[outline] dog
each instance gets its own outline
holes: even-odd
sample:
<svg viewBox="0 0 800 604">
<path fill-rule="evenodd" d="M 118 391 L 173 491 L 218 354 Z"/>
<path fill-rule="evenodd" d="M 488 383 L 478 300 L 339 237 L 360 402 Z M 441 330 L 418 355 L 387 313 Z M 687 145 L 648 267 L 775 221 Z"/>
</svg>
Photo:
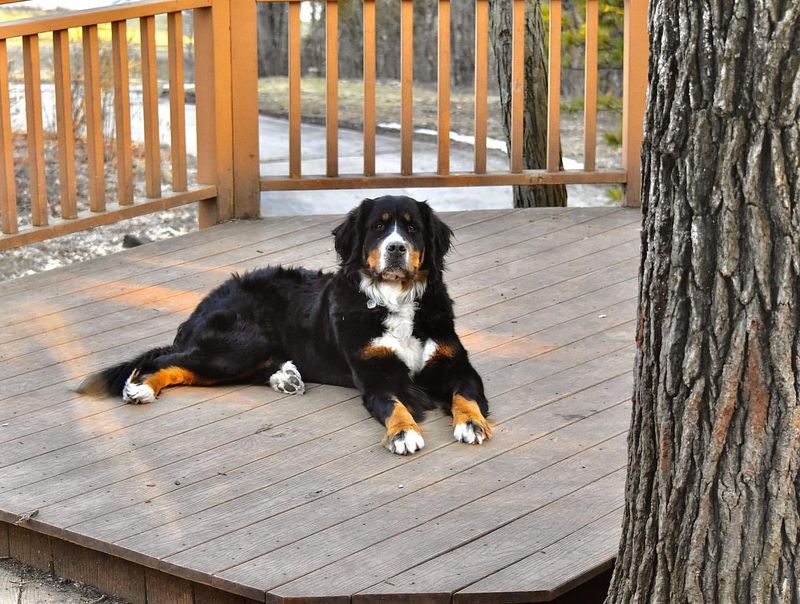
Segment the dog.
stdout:
<svg viewBox="0 0 800 604">
<path fill-rule="evenodd" d="M 267 383 L 278 392 L 295 395 L 304 393 L 305 381 L 358 388 L 368 411 L 385 426 L 384 446 L 395 454 L 411 454 L 425 447 L 419 424 L 425 412 L 439 404 L 453 417 L 454 439 L 469 444 L 481 444 L 492 435 L 488 404 L 481 379 L 455 331 L 453 305 L 443 281 L 445 257 L 451 247 L 452 231 L 427 204 L 404 196 L 385 196 L 360 202 L 332 232 L 340 264 L 336 273 L 275 266 L 233 276 L 208 294 L 178 329 L 173 343 L 87 377 L 77 388 L 82 393 L 121 395 L 125 402 L 135 404 L 152 403 L 166 387 L 180 385 L 210 385 L 235 381 Z"/>
</svg>

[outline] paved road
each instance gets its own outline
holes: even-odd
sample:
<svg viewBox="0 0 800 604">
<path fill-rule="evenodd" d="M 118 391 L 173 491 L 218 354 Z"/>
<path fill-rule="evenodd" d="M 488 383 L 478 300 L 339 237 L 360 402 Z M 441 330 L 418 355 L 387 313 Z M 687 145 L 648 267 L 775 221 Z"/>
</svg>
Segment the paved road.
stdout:
<svg viewBox="0 0 800 604">
<path fill-rule="evenodd" d="M 479 189 L 449 188 L 435 188 L 275 192 L 262 193 L 262 213 L 266 215 L 307 214 L 329 214 L 345 212 L 365 197 L 386 194 L 407 194 L 419 199 L 428 199 L 438 210 L 506 208 L 512 206 L 511 187 L 480 187 Z M 288 175 L 288 120 L 263 116 L 259 117 L 259 134 L 262 175 Z M 312 175 L 325 173 L 325 126 L 304 123 L 301 128 L 302 174 Z M 339 129 L 339 173 L 359 173 L 363 167 L 363 134 L 359 131 Z M 376 171 L 380 173 L 400 173 L 400 141 L 397 135 L 390 133 L 376 135 Z M 436 171 L 437 147 L 434 139 L 414 141 L 414 170 L 419 171 Z M 470 170 L 473 160 L 472 148 L 465 145 L 451 147 L 451 171 Z M 187 106 L 187 152 L 192 153 L 197 149 L 194 137 L 195 121 L 194 106 Z M 489 170 L 507 167 L 507 159 L 499 152 L 491 152 L 487 160 Z"/>
<path fill-rule="evenodd" d="M 438 210 L 488 209 L 512 207 L 512 187 L 495 187 L 338 190 L 330 191 L 267 192 L 262 194 L 262 211 L 265 215 L 339 213 L 346 211 L 364 198 L 384 194 L 405 194 L 420 199 L 427 199 Z M 260 116 L 261 175 L 286 175 L 288 171 L 288 122 L 282 119 Z M 304 124 L 301 129 L 302 172 L 309 175 L 325 173 L 325 127 L 320 125 Z M 339 173 L 359 173 L 363 167 L 363 134 L 359 131 L 339 129 Z M 381 173 L 400 173 L 400 138 L 394 133 L 376 134 L 376 172 Z M 432 137 L 417 137 L 414 142 L 414 171 L 435 172 L 437 165 L 437 141 Z M 569 186 L 569 205 L 606 205 L 610 202 L 604 186 Z M 451 171 L 470 171 L 474 160 L 473 148 L 465 144 L 451 144 Z M 504 170 L 509 166 L 505 152 L 490 151 L 487 160 L 488 170 Z"/>
<path fill-rule="evenodd" d="M 478 187 L 474 188 L 434 188 L 272 192 L 262 193 L 262 213 L 266 215 L 343 213 L 365 197 L 387 194 L 407 194 L 419 199 L 427 199 L 438 210 L 484 209 L 505 208 L 512 206 L 512 187 Z M 288 175 L 288 120 L 263 116 L 258 117 L 262 175 Z M 325 174 L 325 127 L 319 125 L 303 124 L 301 130 L 303 174 Z M 361 131 L 339 129 L 339 173 L 359 173 L 363 167 Z M 400 173 L 400 139 L 396 133 L 390 132 L 376 135 L 376 170 L 380 173 Z M 610 204 L 606 187 L 590 185 L 568 186 L 569 206 L 597 206 Z M 414 143 L 414 171 L 435 172 L 437 160 L 437 145 L 434 136 L 418 136 Z M 473 147 L 463 143 L 452 143 L 451 148 L 451 171 L 470 171 L 473 163 Z M 131 127 L 133 140 L 143 140 L 142 100 L 140 91 L 131 90 Z M 12 102 L 12 120 L 14 128 L 24 128 L 24 86 L 11 86 Z M 194 155 L 197 151 L 195 105 L 186 104 L 187 153 Z M 42 88 L 45 127 L 54 122 L 54 87 L 46 82 Z M 161 99 L 159 103 L 160 142 L 169 145 L 169 100 Z M 507 159 L 504 152 L 491 150 L 487 158 L 488 170 L 502 170 L 507 168 Z M 565 158 L 565 164 L 570 165 L 570 160 Z"/>
</svg>

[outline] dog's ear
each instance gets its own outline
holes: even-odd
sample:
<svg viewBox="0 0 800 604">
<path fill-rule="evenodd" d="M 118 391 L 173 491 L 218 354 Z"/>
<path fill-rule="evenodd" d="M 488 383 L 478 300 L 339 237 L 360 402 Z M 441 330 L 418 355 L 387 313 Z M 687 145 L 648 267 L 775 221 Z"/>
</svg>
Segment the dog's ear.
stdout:
<svg viewBox="0 0 800 604">
<path fill-rule="evenodd" d="M 426 268 L 437 273 L 444 270 L 444 258 L 451 248 L 451 240 L 454 232 L 441 220 L 427 203 L 423 201 L 417 203 L 425 221 L 426 240 Z"/>
<path fill-rule="evenodd" d="M 354 271 L 360 268 L 363 261 L 362 254 L 364 232 L 363 223 L 372 206 L 373 199 L 364 199 L 359 205 L 351 210 L 343 222 L 333 229 L 334 243 L 342 268 L 349 271 Z"/>
</svg>

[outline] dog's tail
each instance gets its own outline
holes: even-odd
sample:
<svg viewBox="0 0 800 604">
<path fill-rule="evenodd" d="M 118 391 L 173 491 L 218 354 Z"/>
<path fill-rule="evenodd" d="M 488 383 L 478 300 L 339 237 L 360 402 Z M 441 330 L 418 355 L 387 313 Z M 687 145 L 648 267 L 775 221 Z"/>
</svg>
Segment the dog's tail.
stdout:
<svg viewBox="0 0 800 604">
<path fill-rule="evenodd" d="M 156 362 L 161 356 L 174 352 L 174 346 L 167 346 L 152 349 L 129 361 L 118 364 L 87 376 L 75 388 L 75 392 L 96 396 L 103 396 L 108 395 L 121 396 L 125 385 L 130 377 L 134 375 L 150 373 L 158 369 Z"/>
</svg>

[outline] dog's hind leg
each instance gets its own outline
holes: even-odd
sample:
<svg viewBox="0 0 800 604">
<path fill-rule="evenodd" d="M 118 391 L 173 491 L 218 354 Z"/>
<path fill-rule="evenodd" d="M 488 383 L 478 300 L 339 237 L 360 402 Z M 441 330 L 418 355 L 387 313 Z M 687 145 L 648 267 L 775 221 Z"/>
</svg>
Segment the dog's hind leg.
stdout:
<svg viewBox="0 0 800 604">
<path fill-rule="evenodd" d="M 200 377 L 194 372 L 184 368 L 171 366 L 145 375 L 132 374 L 128 379 L 123 389 L 123 401 L 132 404 L 152 403 L 164 388 L 177 385 L 212 385 L 218 381 Z"/>
<path fill-rule="evenodd" d="M 279 369 L 270 375 L 269 380 L 269 384 L 275 391 L 286 394 L 303 394 L 305 391 L 305 385 L 297 368 L 292 361 L 286 361 L 280 365 Z"/>
<path fill-rule="evenodd" d="M 292 361 L 281 361 L 285 357 L 281 351 L 269 357 L 256 368 L 242 375 L 242 378 L 255 383 L 268 383 L 275 391 L 285 394 L 304 394 L 305 386 L 298 368 Z"/>
</svg>

